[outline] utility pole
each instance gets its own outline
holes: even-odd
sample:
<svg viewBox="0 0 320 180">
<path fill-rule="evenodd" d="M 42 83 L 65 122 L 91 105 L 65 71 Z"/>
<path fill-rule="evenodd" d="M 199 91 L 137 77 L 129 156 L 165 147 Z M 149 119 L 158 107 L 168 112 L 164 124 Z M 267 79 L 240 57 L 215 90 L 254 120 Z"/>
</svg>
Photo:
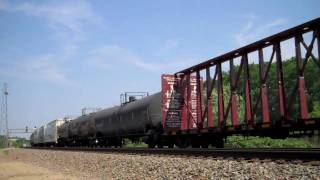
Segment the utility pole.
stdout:
<svg viewBox="0 0 320 180">
<path fill-rule="evenodd" d="M 5 129 L 6 134 L 5 135 L 5 147 L 9 147 L 9 135 L 8 120 L 8 112 L 7 97 L 9 93 L 8 94 L 7 83 L 4 83 L 3 91 L 4 101 L 3 107 L 4 111 L 3 113 L 4 113 Z"/>
</svg>

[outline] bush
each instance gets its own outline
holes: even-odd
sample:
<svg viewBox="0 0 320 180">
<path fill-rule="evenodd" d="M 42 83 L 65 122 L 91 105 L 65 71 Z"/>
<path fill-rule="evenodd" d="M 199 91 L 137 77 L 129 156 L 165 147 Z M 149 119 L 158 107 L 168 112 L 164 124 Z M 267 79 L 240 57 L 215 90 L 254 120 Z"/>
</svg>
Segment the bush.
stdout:
<svg viewBox="0 0 320 180">
<path fill-rule="evenodd" d="M 25 139 L 26 138 L 13 138 L 15 139 L 10 139 L 10 146 L 13 147 L 18 148 L 23 147 L 23 144 L 26 144 L 26 146 L 30 146 L 30 141 Z M 1 134 L 0 139 L 0 148 L 4 148 L 5 140 L 5 136 L 2 136 Z"/>
<path fill-rule="evenodd" d="M 18 138 L 17 140 L 13 141 L 11 141 L 11 146 L 17 148 L 23 147 L 24 144 L 29 147 L 30 147 L 30 141 L 25 139 L 26 138 Z"/>
<path fill-rule="evenodd" d="M 129 148 L 136 147 L 147 147 L 149 146 L 140 140 L 142 139 L 138 139 L 134 141 L 133 141 L 129 139 L 124 139 L 124 145 L 122 146 L 127 147 L 131 147 Z"/>
<path fill-rule="evenodd" d="M 4 148 L 5 138 L 5 136 L 1 135 L 0 136 L 0 148 Z"/>
</svg>

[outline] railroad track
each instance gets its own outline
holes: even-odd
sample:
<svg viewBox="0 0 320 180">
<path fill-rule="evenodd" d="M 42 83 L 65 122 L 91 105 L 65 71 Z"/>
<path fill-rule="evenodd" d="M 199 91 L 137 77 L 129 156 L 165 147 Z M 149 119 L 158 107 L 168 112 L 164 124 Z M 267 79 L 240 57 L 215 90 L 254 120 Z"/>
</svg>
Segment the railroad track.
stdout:
<svg viewBox="0 0 320 180">
<path fill-rule="evenodd" d="M 191 148 L 181 149 L 176 148 L 170 149 L 165 148 L 161 149 L 155 148 L 156 149 L 142 148 L 99 148 L 77 147 L 56 147 L 52 148 L 48 147 L 33 147 L 29 149 L 59 150 L 62 151 L 74 151 L 97 152 L 106 153 L 110 152 L 115 153 L 143 154 L 163 155 L 186 156 L 212 157 L 224 158 L 259 159 L 285 160 L 315 161 L 320 162 L 320 148 L 306 148 L 308 149 L 300 148 L 265 148 L 231 149 L 226 148 L 222 149 L 195 149 Z"/>
</svg>

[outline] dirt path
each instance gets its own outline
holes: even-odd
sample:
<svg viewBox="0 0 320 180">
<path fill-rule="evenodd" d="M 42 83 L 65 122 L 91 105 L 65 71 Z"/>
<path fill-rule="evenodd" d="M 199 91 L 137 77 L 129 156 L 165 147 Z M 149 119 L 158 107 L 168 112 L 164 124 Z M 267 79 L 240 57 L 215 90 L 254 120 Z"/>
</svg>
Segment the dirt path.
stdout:
<svg viewBox="0 0 320 180">
<path fill-rule="evenodd" d="M 21 162 L 16 157 L 8 155 L 5 150 L 1 150 L 0 153 L 0 180 L 41 180 L 45 179 L 48 180 L 79 179 L 79 178 L 64 175 L 60 173 L 54 172 L 47 169 L 35 166 Z"/>
</svg>

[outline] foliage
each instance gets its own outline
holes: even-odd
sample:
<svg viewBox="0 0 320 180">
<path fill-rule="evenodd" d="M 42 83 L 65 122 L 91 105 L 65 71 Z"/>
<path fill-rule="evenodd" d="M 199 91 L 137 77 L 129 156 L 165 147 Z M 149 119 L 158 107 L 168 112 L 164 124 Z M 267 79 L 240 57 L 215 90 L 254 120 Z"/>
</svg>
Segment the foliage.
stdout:
<svg viewBox="0 0 320 180">
<path fill-rule="evenodd" d="M 272 139 L 269 137 L 258 137 L 252 136 L 248 137 L 238 136 L 231 136 L 227 138 L 227 142 L 225 145 L 226 147 L 235 148 L 310 148 L 315 146 L 309 142 L 305 140 L 295 138 L 279 139 Z"/>
<path fill-rule="evenodd" d="M 11 146 L 16 148 L 23 147 L 23 144 L 27 144 L 25 145 L 30 146 L 30 141 L 25 139 L 26 138 L 11 138 L 10 140 L 10 144 Z M 5 136 L 1 135 L 0 136 L 0 148 L 4 148 L 5 138 Z"/>
<path fill-rule="evenodd" d="M 4 148 L 5 136 L 1 135 L 0 136 L 0 148 Z"/>
<path fill-rule="evenodd" d="M 141 139 L 133 140 L 128 139 L 124 139 L 124 143 L 123 146 L 126 147 L 130 148 L 135 147 L 135 148 L 140 147 L 148 147 L 148 145 L 143 142 L 142 141 Z"/>
<path fill-rule="evenodd" d="M 11 141 L 11 146 L 17 148 L 23 147 L 24 143 L 26 146 L 30 146 L 30 141 L 25 139 L 26 138 L 18 138 L 15 140 Z"/>
<path fill-rule="evenodd" d="M 320 69 L 310 58 L 307 62 L 304 73 L 305 87 L 305 91 L 307 99 L 308 110 L 311 117 L 320 117 L 320 78 L 318 78 L 320 74 Z M 283 61 L 283 67 L 284 85 L 286 101 L 286 108 L 288 108 L 288 102 L 292 100 L 292 105 L 287 115 L 296 119 L 299 115 L 298 91 L 293 90 L 297 83 L 297 62 L 295 57 Z M 279 120 L 279 99 L 278 92 L 277 67 L 274 59 L 270 66 L 270 69 L 267 76 L 266 85 L 268 89 L 268 97 L 270 117 L 273 123 Z M 255 122 L 257 123 L 262 121 L 261 108 L 259 98 L 260 89 L 259 64 L 249 64 L 249 71 L 250 85 L 252 109 L 258 101 L 256 111 L 254 115 Z M 245 93 L 244 89 L 245 81 L 243 68 L 242 69 L 236 91 L 238 110 L 239 124 L 244 123 L 245 107 Z M 230 78 L 229 71 L 223 71 L 223 84 L 224 104 L 225 112 L 228 105 L 231 93 L 230 88 Z M 216 80 L 212 96 L 213 113 L 216 120 L 218 113 L 218 96 L 217 91 L 218 83 Z M 230 110 L 227 119 L 227 125 L 231 125 Z M 237 74 L 241 66 L 237 65 L 234 67 L 236 75 Z M 265 70 L 269 64 L 265 61 Z M 204 92 L 206 92 L 206 86 L 204 86 Z"/>
<path fill-rule="evenodd" d="M 313 101 L 313 111 L 310 113 L 311 117 L 320 117 L 320 102 L 319 101 L 315 101 L 314 103 Z"/>
</svg>

